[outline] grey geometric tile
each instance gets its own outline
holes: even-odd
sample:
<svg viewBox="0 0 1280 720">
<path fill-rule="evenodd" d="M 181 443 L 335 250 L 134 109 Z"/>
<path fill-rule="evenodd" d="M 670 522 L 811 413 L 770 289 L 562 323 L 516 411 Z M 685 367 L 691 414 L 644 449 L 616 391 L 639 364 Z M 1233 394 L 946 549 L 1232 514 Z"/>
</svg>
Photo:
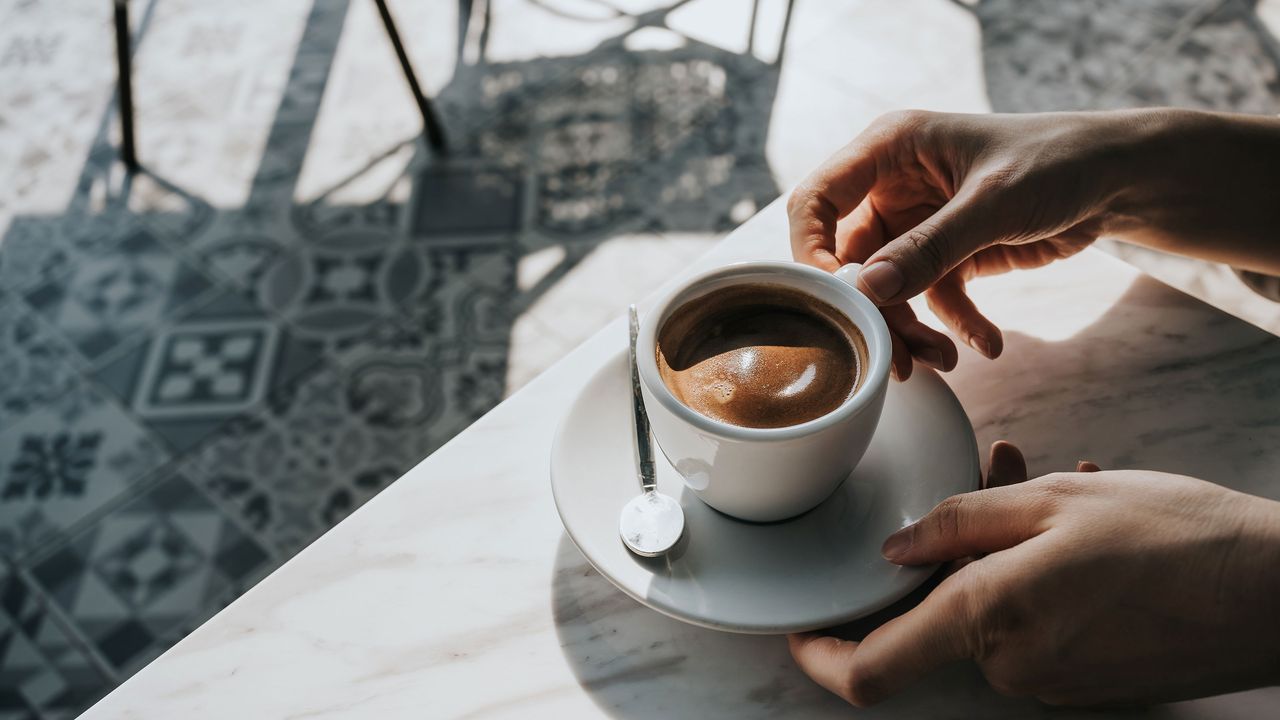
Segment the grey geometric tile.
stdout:
<svg viewBox="0 0 1280 720">
<path fill-rule="evenodd" d="M 0 241 L 0 286 L 15 291 L 23 291 L 64 278 L 75 269 L 87 264 L 108 261 L 121 251 L 121 246 L 137 241 L 136 236 L 156 234 L 149 227 L 150 219 L 131 212 L 118 201 L 113 202 L 95 213 L 74 209 L 64 214 L 44 215 L 20 215 L 14 218 Z M 73 206 L 87 203 L 84 193 L 89 189 L 85 183 L 73 198 Z"/>
<path fill-rule="evenodd" d="M 1052 0 L 981 0 L 972 8 L 982 31 L 982 56 L 991 108 L 1001 112 L 1016 112 L 1090 109 L 1107 90 L 1127 84 L 1150 51 L 1177 36 L 1185 22 L 1217 4 L 1218 0 L 1128 0 L 1119 3 L 1106 0 L 1078 0 L 1063 3 Z"/>
<path fill-rule="evenodd" d="M 41 313 L 92 362 L 124 340 L 171 316 L 184 305 L 198 298 L 212 287 L 211 283 L 156 240 L 149 231 L 139 230 L 119 241 L 109 253 L 79 260 L 65 279 L 54 280 L 27 293 L 26 300 Z"/>
<path fill-rule="evenodd" d="M 429 358 L 418 357 L 407 363 L 368 361 L 347 374 L 329 366 L 300 385 L 292 396 L 272 404 L 269 411 L 253 418 L 239 418 L 225 427 L 178 470 L 226 505 L 235 508 L 241 521 L 278 555 L 289 556 L 354 510 L 443 442 L 431 424 L 447 410 L 437 369 Z"/>
<path fill-rule="evenodd" d="M 39 407 L 0 430 L 0 552 L 17 557 L 35 549 L 106 503 L 170 457 L 168 451 L 152 441 L 149 435 L 115 403 L 84 383 L 80 383 L 53 404 Z"/>
<path fill-rule="evenodd" d="M 429 277 L 414 293 L 404 293 L 394 316 L 335 350 L 334 355 L 343 365 L 352 366 L 366 356 L 385 357 L 388 353 L 408 357 L 415 353 L 425 353 L 446 364 L 458 362 L 477 347 L 504 349 L 509 345 L 512 308 L 519 295 L 515 278 L 516 255 L 511 248 L 494 249 L 482 243 L 478 248 L 432 246 L 421 254 L 421 270 L 416 264 L 411 271 Z M 410 272 L 402 265 L 401 272 Z"/>
<path fill-rule="evenodd" d="M 0 243 L 0 285 L 15 290 L 22 290 L 65 275 L 82 253 L 67 237 L 66 228 L 67 223 L 56 217 L 33 216 L 18 216 L 12 220 Z"/>
<path fill-rule="evenodd" d="M 197 489 L 179 475 L 170 475 L 127 503 L 119 507 L 38 560 L 31 569 L 34 578 L 115 671 L 127 676 L 164 650 L 176 639 L 174 633 L 201 621 L 221 607 L 208 599 L 245 591 L 273 565 L 268 553 Z"/>
<path fill-rule="evenodd" d="M 521 230 L 520 244 L 530 243 L 529 233 L 548 241 L 586 242 L 632 231 L 700 231 L 721 229 L 710 192 L 735 181 L 737 166 L 765 168 L 765 173 L 749 173 L 734 193 L 761 205 L 779 194 L 764 157 L 768 108 L 778 83 L 778 69 L 747 55 L 736 55 L 692 40 L 685 47 L 660 53 L 630 53 L 609 42 L 584 55 L 462 67 L 440 94 L 441 103 L 458 117 L 451 119 L 453 155 L 445 165 L 429 166 L 416 176 L 409 231 L 434 243 L 496 236 L 511 229 Z M 670 213 L 667 206 L 683 198 L 702 211 Z M 518 223 L 513 223 L 511 208 L 518 203 L 524 209 Z M 500 191 L 467 192 L 483 185 Z M 466 202 L 453 198 L 454 193 L 470 195 Z"/>
<path fill-rule="evenodd" d="M 262 275 L 257 287 L 257 297 L 262 307 L 285 318 L 298 335 L 332 344 L 346 342 L 367 332 L 381 321 L 401 314 L 407 302 L 429 289 L 435 282 L 433 265 L 426 261 L 422 251 L 385 232 L 357 230 L 331 234 L 323 239 L 293 248 Z"/>
<path fill-rule="evenodd" d="M 53 335 L 23 303 L 0 290 L 0 379 L 0 428 L 8 427 L 20 416 L 38 407 L 52 402 L 71 390 L 79 381 L 79 357 L 66 343 Z"/>
<path fill-rule="evenodd" d="M 192 447 L 222 424 L 238 414 L 257 411 L 259 405 L 273 393 L 280 392 L 321 360 L 319 343 L 298 339 L 295 333 L 268 317 L 241 293 L 229 291 L 157 329 L 145 340 L 94 371 L 94 377 L 126 404 L 142 423 L 180 453 Z"/>
<path fill-rule="evenodd" d="M 265 271 L 284 251 L 280 242 L 259 232 L 248 232 L 231 236 L 206 235 L 207 240 L 196 249 L 201 262 L 245 289 L 252 287 Z"/>
<path fill-rule="evenodd" d="M 49 600 L 9 566 L 0 564 L 0 718 L 73 717 L 111 688 L 111 682 L 94 663 L 87 651 L 53 618 L 47 607 Z"/>
<path fill-rule="evenodd" d="M 1280 45 L 1258 19 L 1252 4 L 1243 0 L 1229 0 L 1193 27 L 1178 45 L 1152 58 L 1134 83 L 1099 100 L 1107 108 L 1154 106 L 1172 106 L 1269 115 L 1280 113 Z"/>
</svg>

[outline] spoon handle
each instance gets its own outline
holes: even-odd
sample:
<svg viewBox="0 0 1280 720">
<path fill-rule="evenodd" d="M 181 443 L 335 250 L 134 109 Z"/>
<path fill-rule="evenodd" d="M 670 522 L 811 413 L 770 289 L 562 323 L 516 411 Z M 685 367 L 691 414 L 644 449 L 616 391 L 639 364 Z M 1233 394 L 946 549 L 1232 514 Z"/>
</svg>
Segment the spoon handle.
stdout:
<svg viewBox="0 0 1280 720">
<path fill-rule="evenodd" d="M 636 307 L 633 303 L 629 308 L 630 340 L 629 355 L 635 435 L 635 443 L 639 480 L 645 493 L 656 489 L 656 473 L 649 421 L 641 391 L 637 360 L 637 344 L 639 324 Z"/>
</svg>

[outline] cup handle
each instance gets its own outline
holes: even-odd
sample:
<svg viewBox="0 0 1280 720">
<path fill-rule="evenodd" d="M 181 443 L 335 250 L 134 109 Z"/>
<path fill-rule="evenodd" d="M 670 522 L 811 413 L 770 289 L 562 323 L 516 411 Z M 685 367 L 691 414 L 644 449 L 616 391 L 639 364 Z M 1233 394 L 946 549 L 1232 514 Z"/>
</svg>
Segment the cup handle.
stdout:
<svg viewBox="0 0 1280 720">
<path fill-rule="evenodd" d="M 834 272 L 835 277 L 845 282 L 856 289 L 856 279 L 863 266 L 859 263 L 850 263 L 843 266 Z"/>
</svg>

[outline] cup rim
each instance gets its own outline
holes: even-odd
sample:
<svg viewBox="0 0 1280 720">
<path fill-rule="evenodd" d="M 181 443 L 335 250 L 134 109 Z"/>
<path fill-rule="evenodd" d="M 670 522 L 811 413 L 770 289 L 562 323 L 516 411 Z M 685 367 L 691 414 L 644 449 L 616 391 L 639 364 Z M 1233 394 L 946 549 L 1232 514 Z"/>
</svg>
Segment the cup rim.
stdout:
<svg viewBox="0 0 1280 720">
<path fill-rule="evenodd" d="M 852 285 L 830 273 L 796 262 L 760 261 L 743 261 L 721 266 L 695 275 L 667 293 L 642 317 L 637 344 L 638 367 L 641 380 L 652 396 L 670 412 L 699 430 L 726 439 L 752 441 L 790 440 L 812 434 L 860 413 L 864 408 L 875 403 L 888 378 L 891 359 L 891 341 L 888 329 L 878 307 Z M 675 300 L 695 286 L 725 277 L 761 271 L 780 272 L 825 285 L 847 297 L 866 317 L 853 317 L 845 309 L 837 307 L 863 334 L 867 344 L 868 368 L 864 382 L 837 408 L 819 417 L 793 425 L 774 428 L 756 428 L 733 425 L 713 419 L 696 411 L 679 401 L 661 379 L 656 360 L 656 340 L 660 322 L 664 320 Z"/>
</svg>

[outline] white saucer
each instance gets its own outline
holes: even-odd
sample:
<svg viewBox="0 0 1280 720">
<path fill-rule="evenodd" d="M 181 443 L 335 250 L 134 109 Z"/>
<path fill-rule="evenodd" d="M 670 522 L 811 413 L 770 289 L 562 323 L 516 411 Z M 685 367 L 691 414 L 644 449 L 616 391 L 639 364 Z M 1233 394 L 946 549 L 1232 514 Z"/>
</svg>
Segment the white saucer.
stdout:
<svg viewBox="0 0 1280 720">
<path fill-rule="evenodd" d="M 592 565 L 605 577 L 642 604 L 678 619 L 714 629 L 744 633 L 775 634 L 824 628 L 867 615 L 901 598 L 927 579 L 934 567 L 902 568 L 883 560 L 878 549 L 890 533 L 922 516 L 943 498 L 979 487 L 979 457 L 972 428 L 958 400 L 935 373 L 918 367 L 907 383 L 891 382 L 878 430 L 863 460 L 842 487 L 819 507 L 795 519 L 771 524 L 755 524 L 731 519 L 701 502 L 660 454 L 658 458 L 658 490 L 680 500 L 686 516 L 686 536 L 667 559 L 643 559 L 628 553 L 619 536 L 619 512 L 640 491 L 633 451 L 630 383 L 625 352 L 620 352 L 584 384 L 557 432 L 550 461 L 554 498 L 567 533 Z"/>
</svg>

